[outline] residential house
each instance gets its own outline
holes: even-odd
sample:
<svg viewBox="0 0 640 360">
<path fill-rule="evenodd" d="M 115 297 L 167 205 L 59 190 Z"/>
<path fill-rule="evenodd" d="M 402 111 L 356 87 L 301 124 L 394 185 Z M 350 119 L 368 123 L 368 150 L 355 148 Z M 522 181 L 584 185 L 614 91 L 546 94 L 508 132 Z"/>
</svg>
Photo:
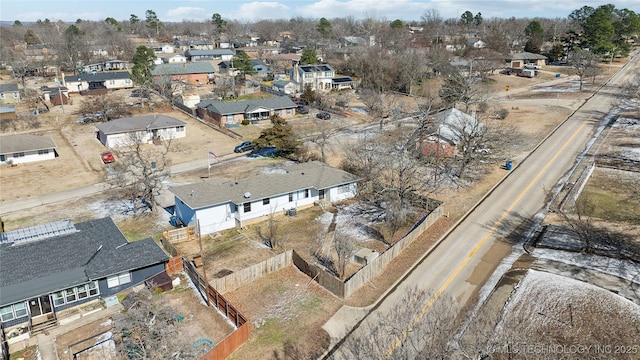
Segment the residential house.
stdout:
<svg viewBox="0 0 640 360">
<path fill-rule="evenodd" d="M 106 72 L 82 74 L 67 76 L 63 76 L 63 85 L 72 92 L 82 93 L 86 91 L 105 90 L 113 90 L 131 88 L 133 87 L 133 83 L 130 77 L 130 73 L 127 71 L 113 71 L 111 72 Z"/>
<path fill-rule="evenodd" d="M 267 65 L 261 59 L 255 58 L 251 60 L 251 65 L 255 72 L 259 75 L 263 75 L 268 73 L 269 69 Z"/>
<path fill-rule="evenodd" d="M 239 71 L 237 70 L 233 67 L 233 63 L 230 61 L 221 61 L 218 65 L 219 72 L 225 74 L 232 76 L 236 76 L 239 75 Z"/>
<path fill-rule="evenodd" d="M 0 273 L 0 320 L 6 333 L 14 326 L 28 324 L 29 329 L 45 325 L 56 324 L 58 312 L 97 299 L 110 297 L 164 271 L 168 257 L 152 238 L 129 242 L 110 217 L 73 224 L 70 220 L 61 221 L 7 232 L 0 234 L 0 262 L 2 266 Z"/>
<path fill-rule="evenodd" d="M 105 71 L 112 71 L 127 70 L 131 64 L 127 61 L 125 61 L 114 59 L 110 60 L 106 60 L 104 63 L 104 67 Z"/>
<path fill-rule="evenodd" d="M 200 40 L 176 40 L 174 43 L 175 47 L 179 49 L 180 51 L 185 52 L 192 50 L 214 50 L 215 46 L 211 40 L 202 39 Z"/>
<path fill-rule="evenodd" d="M 271 90 L 274 91 L 284 94 L 288 95 L 297 93 L 297 84 L 294 82 L 290 80 L 276 80 L 271 83 Z"/>
<path fill-rule="evenodd" d="M 0 84 L 0 105 L 11 105 L 19 103 L 21 99 L 19 89 L 17 84 L 13 83 L 7 84 Z"/>
<path fill-rule="evenodd" d="M 17 115 L 14 106 L 0 106 L 0 122 L 3 121 L 10 121 L 15 120 L 17 119 Z"/>
<path fill-rule="evenodd" d="M 195 86 L 204 85 L 209 83 L 213 79 L 215 70 L 212 64 L 208 62 L 200 62 L 192 63 L 159 64 L 151 72 L 154 77 L 159 80 L 164 77 L 176 82 L 183 82 L 191 84 Z"/>
<path fill-rule="evenodd" d="M 185 185 L 171 187 L 170 191 L 174 194 L 176 215 L 183 224 L 193 225 L 199 221 L 201 232 L 205 234 L 236 227 L 241 228 L 246 225 L 266 219 L 273 214 L 294 213 L 299 209 L 312 206 L 318 201 L 331 203 L 355 197 L 357 190 L 358 177 L 354 175 L 319 162 L 309 162 L 284 167 L 277 171 L 254 177 L 232 180 L 211 180 Z"/>
<path fill-rule="evenodd" d="M 187 58 L 185 56 L 178 54 L 176 54 L 166 59 L 166 62 L 170 64 L 177 63 L 185 63 L 187 62 Z"/>
<path fill-rule="evenodd" d="M 233 50 L 229 49 L 216 49 L 214 50 L 189 50 L 185 52 L 185 55 L 189 61 L 213 61 L 217 60 L 222 61 L 229 61 L 233 59 L 234 54 Z"/>
<path fill-rule="evenodd" d="M 462 133 L 473 133 L 482 125 L 477 119 L 455 108 L 451 108 L 437 113 L 430 117 L 428 128 L 422 137 L 418 140 L 416 145 L 421 155 L 426 156 L 451 157 L 455 156 L 457 147 L 461 139 Z"/>
<path fill-rule="evenodd" d="M 295 112 L 296 104 L 287 96 L 278 96 L 278 97 L 238 101 L 230 101 L 204 100 L 197 104 L 196 113 L 198 117 L 218 126 L 228 128 L 237 127 L 241 124 L 243 120 L 248 120 L 253 123 L 257 123 L 261 121 L 269 121 L 272 115 L 277 115 L 285 119 L 295 116 Z"/>
<path fill-rule="evenodd" d="M 533 63 L 540 66 L 545 66 L 547 57 L 543 55 L 527 52 L 522 52 L 520 53 L 516 53 L 509 56 L 506 60 L 510 63 L 510 67 L 514 69 L 523 69 L 526 63 Z"/>
<path fill-rule="evenodd" d="M 291 79 L 298 84 L 298 90 L 301 94 L 308 85 L 315 91 L 320 91 L 327 92 L 333 90 L 351 89 L 355 87 L 355 83 L 349 76 L 336 76 L 334 69 L 329 64 L 309 65 L 297 65 L 297 63 L 291 71 Z"/>
<path fill-rule="evenodd" d="M 467 42 L 467 46 L 476 49 L 481 49 L 486 47 L 486 43 L 480 39 L 474 39 L 468 39 Z"/>
<path fill-rule="evenodd" d="M 109 147 L 113 147 L 133 145 L 132 142 L 148 143 L 157 140 L 161 140 L 182 138 L 186 136 L 186 123 L 178 119 L 164 115 L 153 114 L 141 116 L 122 118 L 103 123 L 96 125 L 97 137 L 104 146 Z"/>
<path fill-rule="evenodd" d="M 24 134 L 18 135 L 10 135 L 0 136 L 0 164 L 10 163 L 11 164 L 19 164 L 54 159 L 56 156 L 56 145 L 52 138 L 48 136 L 32 135 Z"/>
</svg>

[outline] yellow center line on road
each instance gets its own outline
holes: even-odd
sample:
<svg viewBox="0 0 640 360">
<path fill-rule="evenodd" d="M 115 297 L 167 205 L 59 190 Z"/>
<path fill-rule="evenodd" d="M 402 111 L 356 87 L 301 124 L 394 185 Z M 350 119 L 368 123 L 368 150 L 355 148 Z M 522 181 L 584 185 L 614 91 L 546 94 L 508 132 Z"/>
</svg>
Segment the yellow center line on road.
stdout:
<svg viewBox="0 0 640 360">
<path fill-rule="evenodd" d="M 586 124 L 585 120 L 579 127 L 547 163 L 529 183 L 526 187 L 493 225 L 480 241 L 450 275 L 433 295 L 425 304 L 420 311 L 386 351 L 383 359 L 389 358 L 393 352 L 401 343 L 408 333 L 413 330 L 419 320 L 425 315 L 427 311 L 433 304 L 444 292 L 451 283 L 458 275 L 476 253 L 486 242 L 493 234 L 500 225 L 509 214 L 524 197 L 540 178 L 574 139 Z"/>
</svg>

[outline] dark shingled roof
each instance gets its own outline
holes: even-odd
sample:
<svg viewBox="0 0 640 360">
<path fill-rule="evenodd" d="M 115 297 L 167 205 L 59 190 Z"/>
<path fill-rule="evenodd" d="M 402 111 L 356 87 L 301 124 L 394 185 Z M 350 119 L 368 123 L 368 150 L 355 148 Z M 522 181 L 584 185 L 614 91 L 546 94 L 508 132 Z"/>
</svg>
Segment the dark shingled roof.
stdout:
<svg viewBox="0 0 640 360">
<path fill-rule="evenodd" d="M 261 108 L 265 108 L 271 110 L 276 110 L 290 108 L 295 108 L 297 105 L 287 96 L 281 96 L 273 98 L 268 98 L 252 100 L 236 101 L 229 101 L 205 100 L 200 102 L 196 106 L 201 108 L 205 108 L 210 111 L 223 115 L 240 114 L 249 113 Z"/>
<path fill-rule="evenodd" d="M 147 239 L 129 243 L 110 217 L 76 224 L 77 232 L 52 237 L 42 240 L 17 244 L 9 243 L 0 244 L 0 305 L 7 305 L 15 302 L 110 276 L 119 273 L 164 262 L 169 258 L 160 247 L 151 239 Z"/>
<path fill-rule="evenodd" d="M 74 82 L 78 81 L 95 82 L 100 82 L 104 81 L 113 80 L 130 79 L 130 73 L 127 71 L 117 71 L 113 72 L 101 72 L 93 74 L 81 74 L 69 76 L 65 76 L 65 82 Z"/>
<path fill-rule="evenodd" d="M 133 131 L 146 130 L 163 129 L 186 125 L 186 123 L 178 119 L 164 115 L 157 115 L 149 115 L 123 118 L 114 120 L 96 125 L 99 130 L 105 134 L 112 134 L 125 133 Z"/>
<path fill-rule="evenodd" d="M 279 172 L 237 180 L 213 180 L 180 186 L 170 187 L 171 192 L 186 204 L 193 209 L 229 202 L 240 204 L 246 202 L 245 193 L 251 193 L 250 201 L 276 196 L 299 190 L 312 188 L 321 189 L 357 182 L 359 178 L 353 174 L 331 167 L 319 162 L 308 162 L 285 167 Z"/>
<path fill-rule="evenodd" d="M 18 85 L 14 83 L 10 83 L 6 84 L 0 84 L 0 93 L 7 92 L 15 92 L 19 91 Z"/>
</svg>

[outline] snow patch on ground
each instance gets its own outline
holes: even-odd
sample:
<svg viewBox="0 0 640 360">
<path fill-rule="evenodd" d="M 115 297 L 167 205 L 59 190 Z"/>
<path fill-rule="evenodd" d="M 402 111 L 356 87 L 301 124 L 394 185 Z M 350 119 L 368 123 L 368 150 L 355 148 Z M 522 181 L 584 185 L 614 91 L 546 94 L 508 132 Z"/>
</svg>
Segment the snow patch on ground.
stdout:
<svg viewBox="0 0 640 360">
<path fill-rule="evenodd" d="M 640 283 L 640 264 L 636 264 L 630 261 L 624 261 L 617 259 L 596 255 L 540 248 L 534 249 L 534 255 L 539 258 L 547 259 L 584 268 L 598 271 L 625 279 L 633 282 Z"/>
<path fill-rule="evenodd" d="M 343 206 L 338 206 L 338 214 L 336 218 L 336 232 L 348 237 L 359 242 L 376 241 L 381 240 L 380 236 L 374 228 L 375 224 L 383 219 L 385 213 L 378 208 L 365 205 L 361 203 L 356 203 Z M 334 214 L 330 212 L 325 212 L 315 219 L 324 226 L 326 231 L 333 220 Z"/>
</svg>

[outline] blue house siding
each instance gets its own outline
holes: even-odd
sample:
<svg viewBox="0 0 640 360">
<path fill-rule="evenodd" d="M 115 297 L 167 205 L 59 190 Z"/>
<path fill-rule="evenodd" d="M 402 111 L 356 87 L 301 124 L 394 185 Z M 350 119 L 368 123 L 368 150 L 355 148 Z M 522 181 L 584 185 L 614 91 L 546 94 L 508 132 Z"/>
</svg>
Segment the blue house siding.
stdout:
<svg viewBox="0 0 640 360">
<path fill-rule="evenodd" d="M 110 288 L 107 285 L 107 279 L 105 278 L 98 280 L 100 292 L 102 298 L 114 295 L 124 290 L 128 289 L 141 283 L 147 279 L 160 273 L 165 270 L 165 263 L 160 263 L 162 264 L 157 264 L 143 268 L 138 269 L 131 272 L 132 281 L 128 283 L 118 286 Z"/>
</svg>

